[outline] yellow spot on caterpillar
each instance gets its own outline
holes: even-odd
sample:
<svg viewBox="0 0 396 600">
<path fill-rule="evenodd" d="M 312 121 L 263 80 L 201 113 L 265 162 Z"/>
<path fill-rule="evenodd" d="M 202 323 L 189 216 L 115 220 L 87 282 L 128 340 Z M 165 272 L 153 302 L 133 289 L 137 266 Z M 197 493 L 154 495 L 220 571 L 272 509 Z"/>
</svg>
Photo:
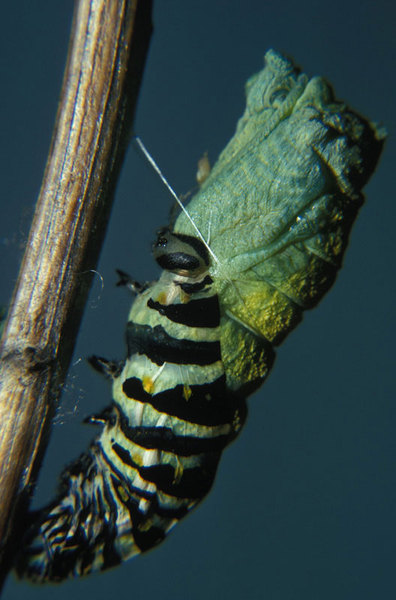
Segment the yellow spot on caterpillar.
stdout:
<svg viewBox="0 0 396 600">
<path fill-rule="evenodd" d="M 176 460 L 177 462 L 174 475 L 173 484 L 175 484 L 179 483 L 183 475 L 184 469 L 184 468 L 178 457 L 176 455 Z"/>
<path fill-rule="evenodd" d="M 188 401 L 190 398 L 192 394 L 192 393 L 191 389 L 189 385 L 185 384 L 183 387 L 183 396 L 186 401 Z"/>
<path fill-rule="evenodd" d="M 130 451 L 130 454 L 132 459 L 135 464 L 139 466 L 143 466 L 143 463 L 142 456 L 137 452 Z"/>
<path fill-rule="evenodd" d="M 154 387 L 154 382 L 150 376 L 144 376 L 142 380 L 142 386 L 146 393 L 151 394 L 152 394 Z"/>
<path fill-rule="evenodd" d="M 166 305 L 167 303 L 167 293 L 165 292 L 161 292 L 158 294 L 157 301 L 161 304 Z"/>
<path fill-rule="evenodd" d="M 129 496 L 128 494 L 122 486 L 120 486 L 122 485 L 118 486 L 118 491 L 120 498 L 124 501 L 122 502 L 127 502 L 129 498 Z"/>
<path fill-rule="evenodd" d="M 139 531 L 144 532 L 144 531 L 148 531 L 152 526 L 152 522 L 151 519 L 147 519 L 146 521 L 141 522 L 138 526 Z"/>
</svg>

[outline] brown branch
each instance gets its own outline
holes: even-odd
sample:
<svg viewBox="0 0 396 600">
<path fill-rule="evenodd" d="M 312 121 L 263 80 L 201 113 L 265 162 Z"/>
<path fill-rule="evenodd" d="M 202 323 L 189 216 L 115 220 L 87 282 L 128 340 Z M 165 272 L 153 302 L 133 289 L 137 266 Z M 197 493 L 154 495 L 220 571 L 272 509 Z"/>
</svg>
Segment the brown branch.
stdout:
<svg viewBox="0 0 396 600">
<path fill-rule="evenodd" d="M 51 148 L 27 246 L 4 332 L 1 351 L 0 382 L 0 573 L 5 573 L 11 561 L 13 524 L 16 513 L 27 500 L 48 435 L 50 422 L 69 363 L 91 280 L 90 270 L 95 268 L 109 215 L 115 184 L 127 143 L 151 30 L 151 0 L 79 0 L 76 4 L 68 58 Z"/>
</svg>

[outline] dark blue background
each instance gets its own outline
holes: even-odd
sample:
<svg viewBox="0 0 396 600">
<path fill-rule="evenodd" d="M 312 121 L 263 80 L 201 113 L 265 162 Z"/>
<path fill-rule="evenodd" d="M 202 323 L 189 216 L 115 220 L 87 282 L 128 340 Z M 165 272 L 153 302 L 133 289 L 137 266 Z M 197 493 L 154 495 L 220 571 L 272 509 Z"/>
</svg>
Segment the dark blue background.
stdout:
<svg viewBox="0 0 396 600">
<path fill-rule="evenodd" d="M 214 160 L 231 135 L 244 107 L 243 85 L 248 77 L 261 68 L 264 51 L 271 46 L 290 55 L 311 75 L 321 74 L 332 82 L 339 97 L 370 118 L 387 124 L 389 138 L 380 166 L 366 190 L 367 200 L 353 232 L 344 267 L 333 290 L 280 349 L 274 371 L 262 389 L 250 401 L 250 418 L 241 436 L 224 455 L 214 490 L 200 508 L 179 525 L 161 547 L 110 572 L 54 587 L 36 587 L 9 579 L 2 596 L 4 600 L 65 598 L 102 600 L 121 595 L 132 600 L 173 599 L 363 600 L 395 597 L 396 511 L 394 353 L 395 119 L 395 21 L 393 1 L 334 0 L 330 3 L 217 0 L 157 0 L 154 13 L 154 31 L 135 127 L 179 194 L 193 187 L 196 162 L 205 149 Z M 1 78 L 1 199 L 0 244 L 2 272 L 1 304 L 8 300 L 16 275 L 46 159 L 63 71 L 72 12 L 72 1 L 21 0 L 3 5 L 0 42 Z M 35 501 L 36 507 L 50 499 L 61 467 L 85 448 L 94 431 L 79 424 L 83 416 L 104 406 L 110 399 L 110 389 L 82 360 L 92 353 L 121 358 L 124 352 L 123 331 L 130 300 L 125 292 L 114 288 L 116 266 L 143 280 L 158 277 L 149 251 L 156 227 L 166 224 L 171 198 L 132 148 L 124 167 L 102 255 L 95 283 L 86 312 Z"/>
</svg>

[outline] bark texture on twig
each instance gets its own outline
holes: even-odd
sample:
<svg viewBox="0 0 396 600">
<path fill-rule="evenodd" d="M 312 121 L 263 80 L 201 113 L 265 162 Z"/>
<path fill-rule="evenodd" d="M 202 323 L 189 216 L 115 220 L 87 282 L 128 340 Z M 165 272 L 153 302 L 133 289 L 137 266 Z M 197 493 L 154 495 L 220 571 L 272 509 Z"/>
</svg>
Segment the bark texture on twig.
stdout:
<svg viewBox="0 0 396 600">
<path fill-rule="evenodd" d="M 151 0 L 80 0 L 76 5 L 68 58 L 52 143 L 41 189 L 26 249 L 4 332 L 1 351 L 0 380 L 0 573 L 5 573 L 11 561 L 13 520 L 33 480 L 46 440 L 51 417 L 69 364 L 84 305 L 91 282 L 91 270 L 95 268 L 109 215 L 116 180 L 127 143 L 151 30 Z"/>
</svg>

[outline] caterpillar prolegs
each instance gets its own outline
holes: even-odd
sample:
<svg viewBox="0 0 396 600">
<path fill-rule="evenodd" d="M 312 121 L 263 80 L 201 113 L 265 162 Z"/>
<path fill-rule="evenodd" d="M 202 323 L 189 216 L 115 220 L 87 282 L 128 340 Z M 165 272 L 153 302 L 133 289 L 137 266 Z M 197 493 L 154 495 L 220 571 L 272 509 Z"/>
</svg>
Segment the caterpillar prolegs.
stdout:
<svg viewBox="0 0 396 600">
<path fill-rule="evenodd" d="M 303 310 L 315 306 L 334 281 L 341 262 L 352 223 L 363 200 L 361 190 L 375 168 L 385 134 L 334 98 L 330 86 L 318 76 L 310 80 L 288 60 L 270 49 L 265 58 L 265 68 L 247 82 L 247 106 L 234 135 L 200 189 L 171 229 L 160 230 L 153 254 L 163 272 L 159 280 L 146 288 L 139 288 L 126 325 L 127 358 L 122 364 L 95 357 L 91 363 L 113 381 L 113 403 L 108 409 L 88 420 L 104 427 L 87 452 L 63 472 L 58 498 L 35 516 L 16 568 L 19 574 L 39 582 L 56 581 L 109 567 L 157 545 L 177 522 L 203 499 L 212 485 L 222 450 L 237 436 L 246 418 L 245 398 L 263 382 L 273 363 L 274 349 L 301 319 Z"/>
</svg>

